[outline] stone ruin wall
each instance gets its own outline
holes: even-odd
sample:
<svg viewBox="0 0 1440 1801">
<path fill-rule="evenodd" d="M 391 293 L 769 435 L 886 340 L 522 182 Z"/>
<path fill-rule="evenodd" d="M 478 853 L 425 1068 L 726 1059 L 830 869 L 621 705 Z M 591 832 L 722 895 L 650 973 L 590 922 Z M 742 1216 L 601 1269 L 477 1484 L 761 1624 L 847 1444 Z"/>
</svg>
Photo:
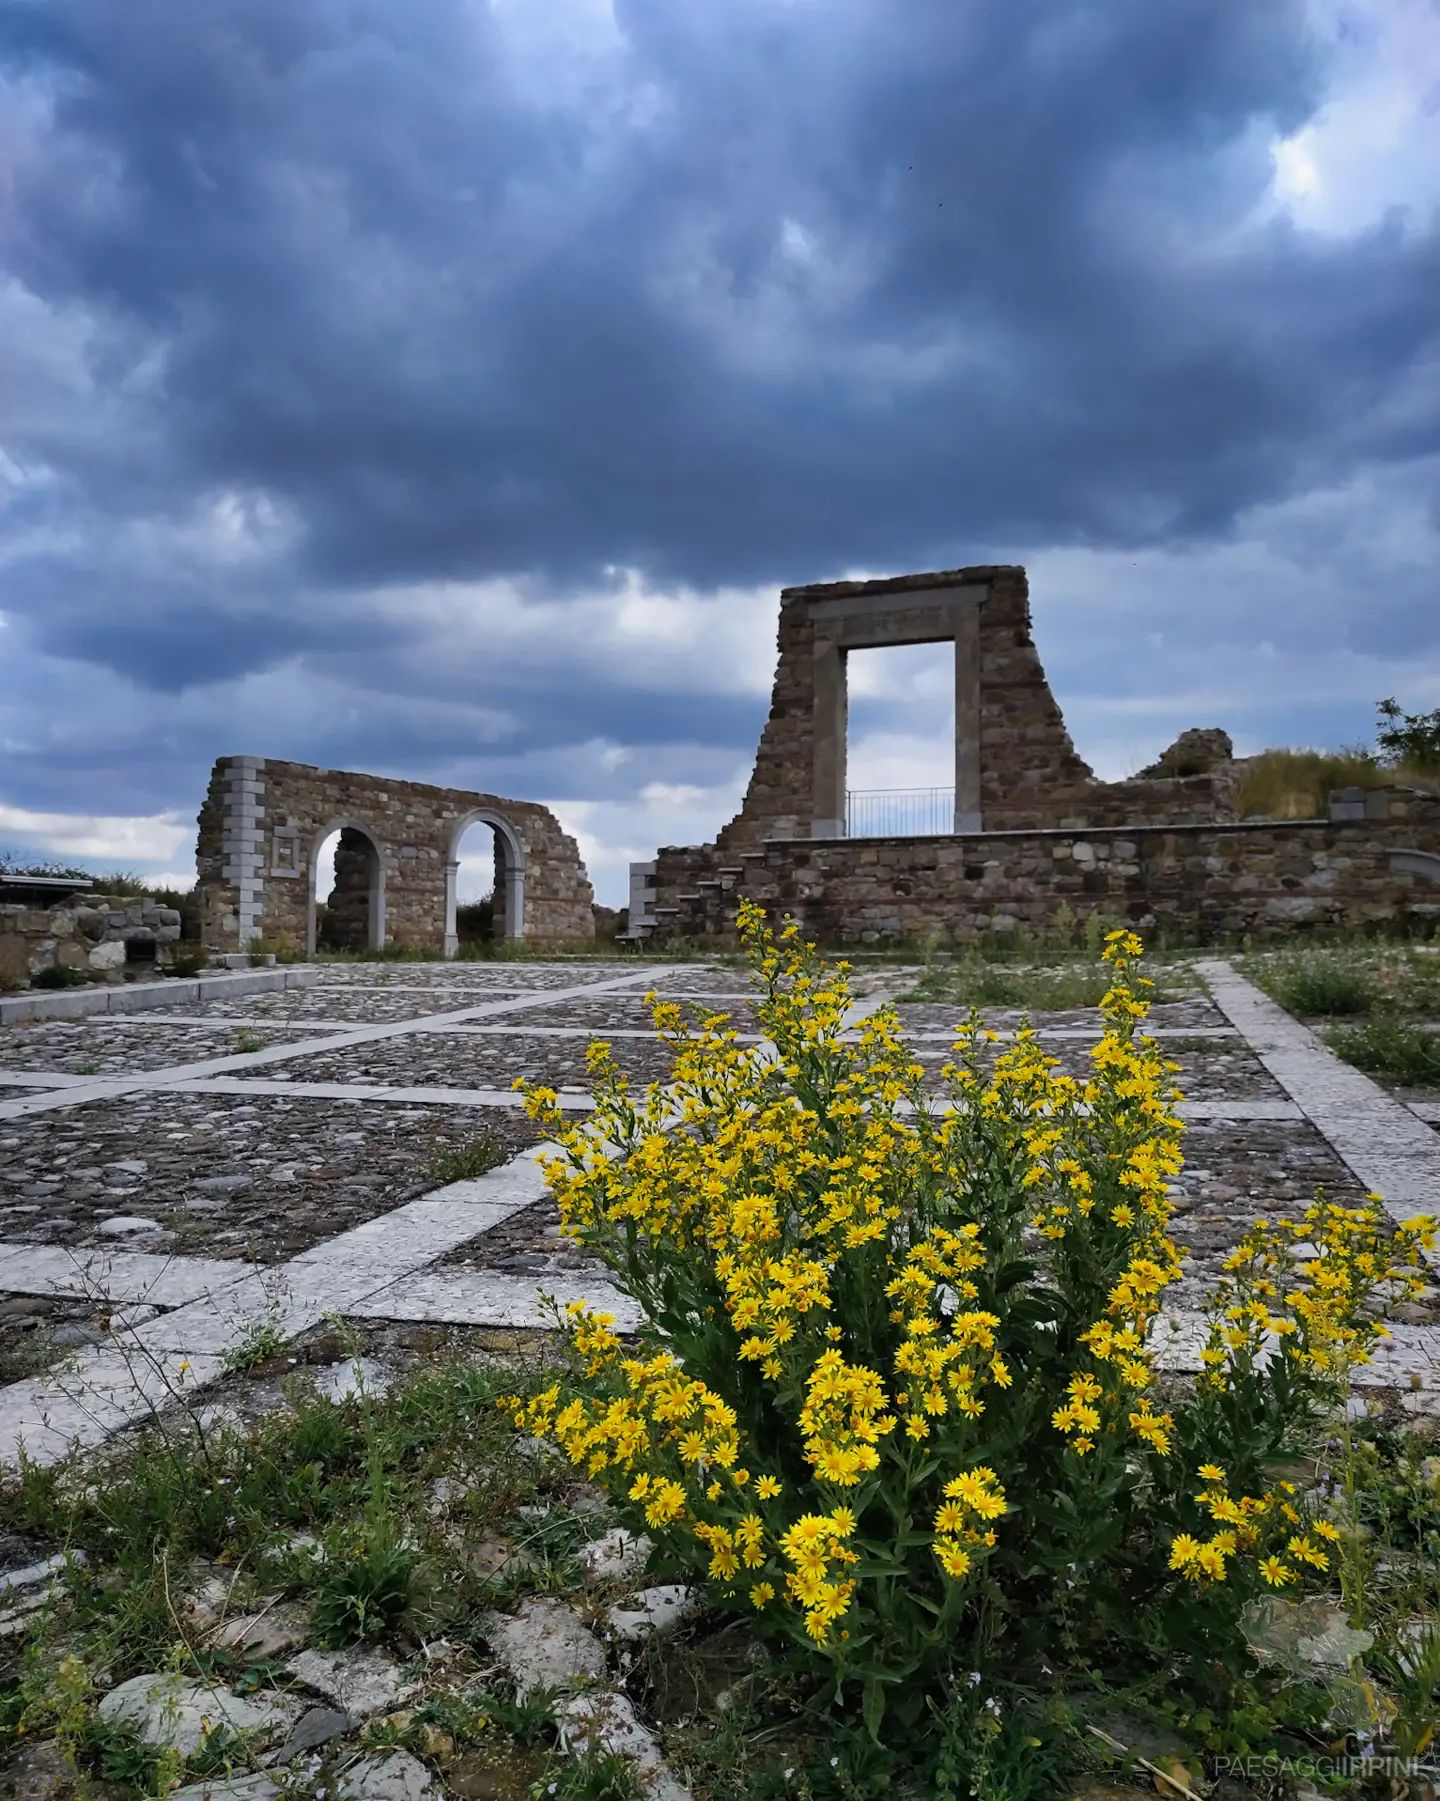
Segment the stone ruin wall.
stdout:
<svg viewBox="0 0 1440 1801">
<path fill-rule="evenodd" d="M 182 913 L 149 897 L 80 893 L 43 905 L 0 903 L 0 991 L 24 988 L 37 976 L 51 969 L 64 969 L 98 982 L 118 983 L 130 977 L 145 977 L 170 964 L 182 937 Z M 130 946 L 150 947 L 144 957 L 137 957 Z"/>
<path fill-rule="evenodd" d="M 985 566 L 873 582 L 825 584 L 782 591 L 773 700 L 742 809 L 710 845 L 666 848 L 632 873 L 632 917 L 653 937 L 731 942 L 740 897 L 792 914 L 831 944 L 929 937 L 964 945 L 995 931 L 1047 929 L 1063 906 L 1074 917 L 1129 921 L 1193 936 L 1274 936 L 1299 927 L 1368 927 L 1404 917 L 1440 918 L 1440 799 L 1401 791 L 1338 799 L 1326 821 L 1242 822 L 1236 818 L 1230 742 L 1222 731 L 1187 731 L 1153 766 L 1126 782 L 1100 783 L 1076 752 L 1032 641 L 1026 573 L 1014 566 Z M 865 645 L 953 639 L 956 649 L 956 834 L 937 837 L 847 838 L 843 831 L 844 650 Z"/>
<path fill-rule="evenodd" d="M 383 905 L 382 941 L 445 953 L 447 918 L 453 898 L 458 834 L 468 821 L 493 825 L 497 849 L 496 934 L 554 946 L 594 939 L 593 893 L 576 845 L 547 808 L 530 802 L 270 759 L 228 756 L 217 761 L 198 819 L 197 880 L 203 943 L 214 951 L 236 951 L 255 939 L 287 941 L 298 949 L 309 948 L 316 853 L 330 832 L 345 827 L 336 861 L 336 889 L 325 901 L 336 910 L 336 935 L 359 945 L 372 927 L 372 888 Z"/>
<path fill-rule="evenodd" d="M 1128 923 L 1143 931 L 1158 928 L 1187 939 L 1274 938 L 1299 930 L 1366 930 L 1404 921 L 1440 923 L 1440 798 L 1403 790 L 1377 790 L 1366 798 L 1388 810 L 1363 820 L 1154 825 L 984 834 L 972 837 L 772 842 L 745 854 L 722 875 L 689 875 L 660 934 L 725 944 L 733 942 L 735 907 L 742 896 L 801 921 L 807 932 L 830 944 L 912 941 L 934 934 L 955 945 L 977 944 L 989 934 L 1052 929 L 1062 906 L 1072 919 Z"/>
<path fill-rule="evenodd" d="M 956 647 L 956 809 L 986 831 L 1129 822 L 1133 818 L 1193 823 L 1234 816 L 1230 777 L 1221 769 L 1181 778 L 1138 779 L 1111 784 L 1098 781 L 1073 744 L 1033 642 L 1027 577 L 1019 566 L 978 566 L 923 575 L 788 588 L 782 591 L 772 703 L 741 812 L 717 834 L 716 849 L 729 852 L 772 839 L 835 835 L 816 823 L 835 819 L 816 790 L 827 779 L 821 768 L 830 757 L 830 787 L 843 796 L 845 699 L 838 654 L 848 649 L 953 639 Z"/>
</svg>

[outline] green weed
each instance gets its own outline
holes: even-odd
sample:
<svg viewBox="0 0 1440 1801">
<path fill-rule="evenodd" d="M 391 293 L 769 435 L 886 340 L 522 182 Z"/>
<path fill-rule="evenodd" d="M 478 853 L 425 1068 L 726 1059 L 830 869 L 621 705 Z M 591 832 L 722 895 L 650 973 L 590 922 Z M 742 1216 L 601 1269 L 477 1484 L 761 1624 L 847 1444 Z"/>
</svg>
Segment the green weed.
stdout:
<svg viewBox="0 0 1440 1801">
<path fill-rule="evenodd" d="M 464 1144 L 457 1146 L 437 1145 L 426 1167 L 426 1179 L 437 1186 L 478 1177 L 506 1162 L 507 1154 L 503 1146 L 486 1134 L 479 1134 Z"/>
<path fill-rule="evenodd" d="M 285 1352 L 289 1339 L 275 1321 L 267 1319 L 257 1319 L 248 1326 L 240 1339 L 221 1355 L 222 1367 L 231 1372 L 249 1371 L 275 1359 Z"/>
<path fill-rule="evenodd" d="M 398 1624 L 412 1602 L 421 1555 L 384 1501 L 382 1492 L 360 1520 L 339 1524 L 324 1536 L 321 1555 L 314 1562 L 313 1579 L 305 1583 L 313 1603 L 313 1623 L 319 1642 L 326 1645 L 385 1638 Z"/>
<path fill-rule="evenodd" d="M 89 976 L 81 970 L 56 965 L 41 970 L 32 979 L 32 987 L 43 990 L 60 990 L 80 987 L 89 985 Z"/>
</svg>

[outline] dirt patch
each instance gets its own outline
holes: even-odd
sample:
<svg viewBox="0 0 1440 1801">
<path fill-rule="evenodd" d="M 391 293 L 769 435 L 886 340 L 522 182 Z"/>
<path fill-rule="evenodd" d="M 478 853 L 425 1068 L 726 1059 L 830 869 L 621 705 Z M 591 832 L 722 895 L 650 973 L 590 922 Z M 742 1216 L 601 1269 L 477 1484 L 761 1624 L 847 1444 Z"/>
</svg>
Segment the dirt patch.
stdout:
<svg viewBox="0 0 1440 1801">
<path fill-rule="evenodd" d="M 23 1380 L 51 1368 L 57 1362 L 106 1338 L 107 1314 L 102 1305 L 81 1298 L 63 1297 L 0 1296 L 0 1384 Z"/>
</svg>

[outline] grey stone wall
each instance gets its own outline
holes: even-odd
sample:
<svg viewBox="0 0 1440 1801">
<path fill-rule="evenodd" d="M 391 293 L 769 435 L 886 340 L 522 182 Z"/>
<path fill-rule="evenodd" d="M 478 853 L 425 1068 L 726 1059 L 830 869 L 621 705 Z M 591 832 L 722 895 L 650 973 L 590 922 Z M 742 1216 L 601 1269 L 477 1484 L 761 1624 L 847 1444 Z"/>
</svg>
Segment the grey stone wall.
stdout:
<svg viewBox="0 0 1440 1801">
<path fill-rule="evenodd" d="M 712 846 L 661 850 L 655 873 L 657 936 L 730 941 L 741 896 L 800 919 L 808 932 L 827 942 L 863 944 L 930 936 L 962 946 L 1005 931 L 1043 932 L 1063 906 L 1075 920 L 1097 917 L 1197 939 L 1273 938 L 1308 929 L 1358 929 L 1440 921 L 1440 798 L 1407 790 L 1368 790 L 1362 803 L 1337 795 L 1330 819 L 1292 822 L 1223 822 L 1026 830 L 953 837 L 774 841 L 724 860 Z"/>
<path fill-rule="evenodd" d="M 22 989 L 42 972 L 56 967 L 74 971 L 94 980 L 120 982 L 129 976 L 144 976 L 170 963 L 182 934 L 181 912 L 145 897 L 86 894 L 68 897 L 45 908 L 0 903 L 0 989 Z M 128 941 L 153 946 L 153 958 L 126 962 Z"/>
<path fill-rule="evenodd" d="M 467 821 L 482 820 L 494 827 L 497 847 L 497 932 L 551 945 L 593 940 L 593 893 L 576 845 L 547 808 L 530 802 L 270 759 L 220 758 L 198 818 L 197 877 L 203 940 L 213 950 L 234 951 L 255 938 L 287 940 L 301 950 L 311 945 L 316 852 L 331 831 L 344 829 L 335 894 L 327 898 L 347 943 L 382 941 L 444 951 L 452 904 L 457 835 Z"/>
</svg>

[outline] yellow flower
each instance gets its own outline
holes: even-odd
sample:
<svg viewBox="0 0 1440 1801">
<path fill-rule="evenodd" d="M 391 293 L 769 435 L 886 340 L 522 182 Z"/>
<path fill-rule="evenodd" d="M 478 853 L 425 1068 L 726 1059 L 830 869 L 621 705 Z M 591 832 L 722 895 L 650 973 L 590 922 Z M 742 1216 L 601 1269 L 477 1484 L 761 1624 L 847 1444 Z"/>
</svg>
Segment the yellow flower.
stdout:
<svg viewBox="0 0 1440 1801">
<path fill-rule="evenodd" d="M 1283 1563 L 1277 1556 L 1271 1555 L 1260 1561 L 1259 1570 L 1267 1584 L 1277 1589 L 1295 1580 L 1295 1572 Z"/>
<path fill-rule="evenodd" d="M 761 1581 L 753 1585 L 749 1591 L 749 1598 L 752 1604 L 757 1610 L 762 1609 L 775 1598 L 775 1589 L 769 1581 Z"/>
</svg>

